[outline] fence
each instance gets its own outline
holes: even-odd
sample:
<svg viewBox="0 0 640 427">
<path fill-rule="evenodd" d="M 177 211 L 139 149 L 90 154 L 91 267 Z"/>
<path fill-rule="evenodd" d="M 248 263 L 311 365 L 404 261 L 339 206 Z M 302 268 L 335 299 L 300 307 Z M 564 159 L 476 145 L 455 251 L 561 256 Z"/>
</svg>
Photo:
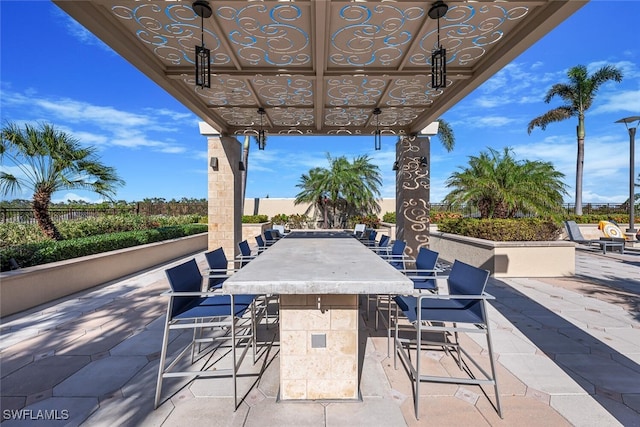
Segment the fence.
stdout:
<svg viewBox="0 0 640 427">
<path fill-rule="evenodd" d="M 53 221 L 73 220 L 108 215 L 130 214 L 145 215 L 167 215 L 172 216 L 193 214 L 207 216 L 207 203 L 172 203 L 137 203 L 131 206 L 111 208 L 79 207 L 69 208 L 50 207 L 49 213 Z M 9 222 L 36 223 L 32 210 L 28 208 L 0 208 L 0 217 L 3 223 Z M 583 214 L 595 214 L 604 215 L 629 213 L 627 204 L 616 204 L 612 203 L 600 204 L 587 203 L 583 205 Z M 479 216 L 478 210 L 470 206 L 459 209 L 453 209 L 444 204 L 434 203 L 431 206 L 432 211 L 448 211 L 459 212 L 466 216 L 475 217 Z M 567 214 L 575 214 L 575 204 L 564 204 L 563 208 Z"/>
<path fill-rule="evenodd" d="M 67 208 L 51 207 L 49 210 L 50 217 L 55 222 L 70 220 L 75 220 L 108 215 L 134 214 L 139 215 L 165 215 L 172 216 L 194 214 L 203 216 L 207 216 L 207 203 L 138 203 L 130 206 L 110 208 L 80 207 Z M 33 210 L 28 208 L 3 208 L 0 208 L 0 217 L 3 223 L 11 222 L 28 223 L 36 223 Z"/>
</svg>

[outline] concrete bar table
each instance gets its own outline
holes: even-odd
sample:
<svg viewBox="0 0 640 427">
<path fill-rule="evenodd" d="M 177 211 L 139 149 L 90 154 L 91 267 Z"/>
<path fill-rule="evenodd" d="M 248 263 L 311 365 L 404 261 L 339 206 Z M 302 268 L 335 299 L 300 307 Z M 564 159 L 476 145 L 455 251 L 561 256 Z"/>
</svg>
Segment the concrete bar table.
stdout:
<svg viewBox="0 0 640 427">
<path fill-rule="evenodd" d="M 235 294 L 276 294 L 280 296 L 280 400 L 359 399 L 358 354 L 358 294 L 407 294 L 413 292 L 413 284 L 409 279 L 357 240 L 345 232 L 293 232 L 275 244 L 225 281 L 223 291 Z"/>
</svg>

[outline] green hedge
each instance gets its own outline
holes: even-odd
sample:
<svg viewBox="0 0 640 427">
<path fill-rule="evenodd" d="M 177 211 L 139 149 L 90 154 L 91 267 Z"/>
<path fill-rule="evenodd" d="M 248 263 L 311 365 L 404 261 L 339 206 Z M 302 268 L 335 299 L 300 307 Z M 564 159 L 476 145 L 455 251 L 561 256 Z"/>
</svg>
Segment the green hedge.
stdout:
<svg viewBox="0 0 640 427">
<path fill-rule="evenodd" d="M 242 218 L 242 223 L 264 223 L 269 221 L 269 219 L 267 215 L 243 215 Z"/>
<path fill-rule="evenodd" d="M 37 243 L 33 243 L 11 246 L 0 250 L 0 271 L 6 271 L 10 269 L 10 259 L 14 259 L 22 267 L 26 267 L 64 260 L 152 243 L 207 232 L 207 224 L 183 224 L 152 229 L 104 234 L 59 241 L 49 240 Z"/>
<path fill-rule="evenodd" d="M 533 218 L 511 219 L 483 219 L 462 218 L 458 219 L 444 219 L 438 223 L 438 229 L 443 232 L 496 241 L 551 241 L 555 240 L 559 237 L 563 227 L 553 220 Z"/>
<path fill-rule="evenodd" d="M 123 215 L 107 215 L 98 217 L 56 222 L 56 226 L 64 240 L 119 232 L 152 229 L 162 227 L 196 223 L 207 223 L 206 216 L 204 219 L 198 215 L 184 215 L 178 216 L 121 214 Z M 36 224 L 6 223 L 0 223 L 0 248 L 4 247 L 30 243 L 37 243 L 49 240 L 42 232 Z"/>
</svg>

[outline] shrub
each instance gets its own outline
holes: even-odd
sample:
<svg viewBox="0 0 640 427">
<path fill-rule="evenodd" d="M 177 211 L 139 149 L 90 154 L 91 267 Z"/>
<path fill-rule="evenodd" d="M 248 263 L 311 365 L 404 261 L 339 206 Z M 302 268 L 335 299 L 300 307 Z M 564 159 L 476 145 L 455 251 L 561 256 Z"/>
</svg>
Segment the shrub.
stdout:
<svg viewBox="0 0 640 427">
<path fill-rule="evenodd" d="M 535 218 L 511 219 L 483 219 L 461 218 L 459 219 L 446 219 L 441 221 L 438 225 L 438 229 L 443 232 L 496 241 L 550 241 L 557 240 L 561 231 L 561 226 L 552 220 Z"/>
<path fill-rule="evenodd" d="M 289 223 L 289 228 L 296 229 L 301 229 L 305 228 L 309 220 L 308 216 L 304 214 L 293 214 L 289 216 L 288 225 Z"/>
<path fill-rule="evenodd" d="M 264 223 L 269 221 L 268 216 L 266 215 L 243 215 L 242 218 L 242 223 Z"/>
<path fill-rule="evenodd" d="M 201 222 L 202 217 L 198 215 L 184 215 L 178 216 L 121 214 L 123 215 L 109 215 L 57 222 L 56 225 L 64 240 L 119 232 L 150 229 L 166 226 L 171 226 L 195 223 Z M 49 240 L 41 231 L 36 224 L 10 223 L 1 223 L 0 228 L 0 247 L 41 242 Z M 208 223 L 205 216 L 203 223 Z"/>
<path fill-rule="evenodd" d="M 277 214 L 271 218 L 271 222 L 275 225 L 287 225 L 289 220 L 289 217 L 285 214 Z"/>
<path fill-rule="evenodd" d="M 379 228 L 381 221 L 375 214 L 370 214 L 366 216 L 361 216 L 359 215 L 351 217 L 350 219 L 351 229 L 357 224 L 364 224 L 368 228 L 376 229 Z"/>
<path fill-rule="evenodd" d="M 207 232 L 207 224 L 184 224 L 151 229 L 122 232 L 91 236 L 59 241 L 49 240 L 41 242 L 13 246 L 0 250 L 0 271 L 6 271 L 10 269 L 9 259 L 14 258 L 21 267 L 26 267 L 84 256 L 156 242 Z"/>
<path fill-rule="evenodd" d="M 396 222 L 396 213 L 394 212 L 387 212 L 383 215 L 382 222 L 391 223 L 395 224 Z"/>
<path fill-rule="evenodd" d="M 444 220 L 449 219 L 458 219 L 463 217 L 461 213 L 456 212 L 442 211 L 432 211 L 430 214 L 430 222 L 433 223 L 439 223 Z"/>
</svg>

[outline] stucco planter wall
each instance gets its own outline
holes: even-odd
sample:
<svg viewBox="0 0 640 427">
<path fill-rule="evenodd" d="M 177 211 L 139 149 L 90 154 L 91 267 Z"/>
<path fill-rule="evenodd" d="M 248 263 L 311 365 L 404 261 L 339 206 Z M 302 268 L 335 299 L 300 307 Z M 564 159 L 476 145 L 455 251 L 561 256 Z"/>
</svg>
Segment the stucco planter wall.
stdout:
<svg viewBox="0 0 640 427">
<path fill-rule="evenodd" d="M 207 232 L 196 235 L 99 254 L 0 273 L 0 317 L 7 316 L 104 283 L 126 276 L 171 260 L 206 250 L 207 246 Z"/>
<path fill-rule="evenodd" d="M 571 276 L 575 274 L 575 244 L 567 241 L 517 242 L 498 242 L 433 231 L 430 233 L 429 248 L 440 253 L 440 258 L 448 261 L 459 260 L 489 270 L 494 277 L 554 277 Z"/>
</svg>

